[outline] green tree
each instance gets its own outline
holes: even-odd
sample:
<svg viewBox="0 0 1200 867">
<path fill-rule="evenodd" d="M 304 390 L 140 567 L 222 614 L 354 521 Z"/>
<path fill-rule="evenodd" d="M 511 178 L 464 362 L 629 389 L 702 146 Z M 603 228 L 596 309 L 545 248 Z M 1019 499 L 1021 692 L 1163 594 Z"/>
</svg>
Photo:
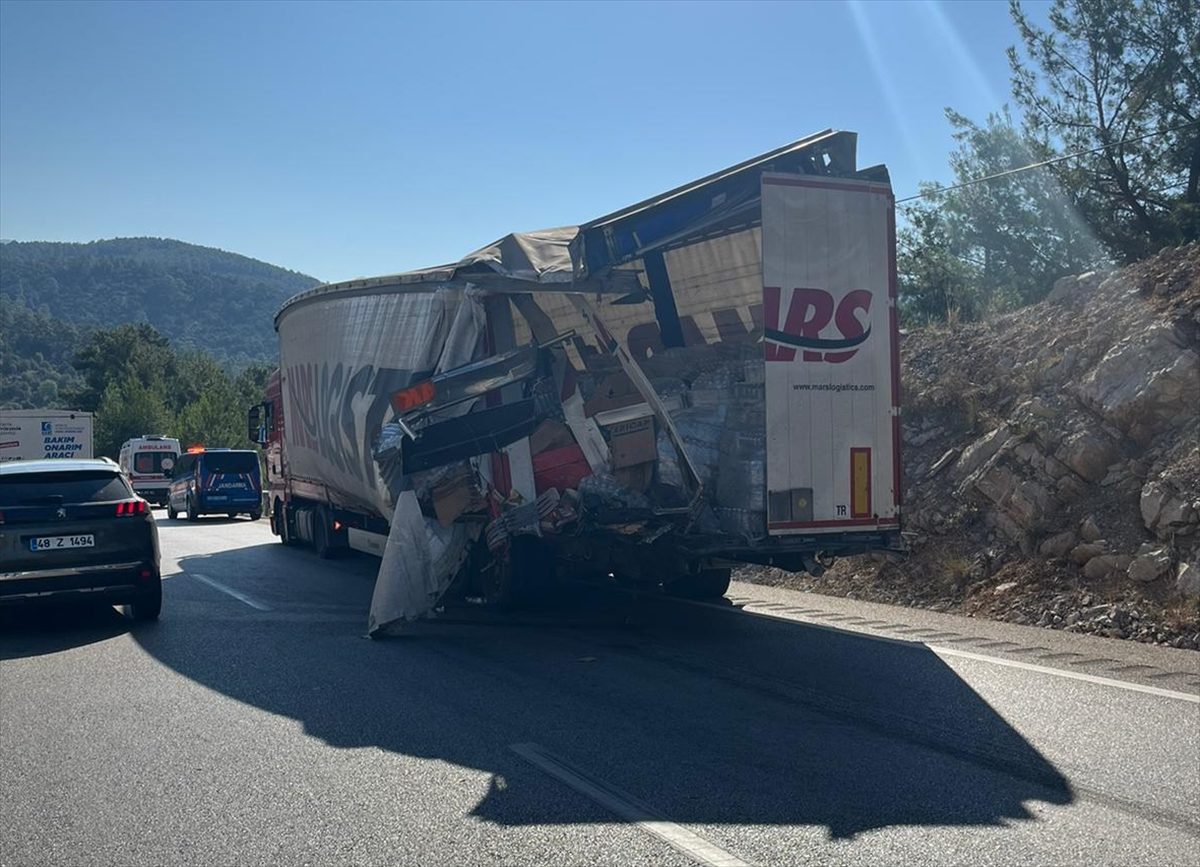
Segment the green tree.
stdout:
<svg viewBox="0 0 1200 867">
<path fill-rule="evenodd" d="M 277 367 L 273 364 L 256 362 L 243 369 L 235 378 L 234 385 L 245 408 L 259 403 L 263 400 L 268 380 Z"/>
<path fill-rule="evenodd" d="M 167 434 L 175 429 L 174 417 L 167 406 L 160 387 L 145 381 L 135 373 L 129 372 L 123 378 L 112 381 L 105 387 L 96 409 L 95 432 L 96 454 L 117 458 L 121 446 L 127 439 L 148 434 Z"/>
<path fill-rule="evenodd" d="M 907 226 L 900 232 L 898 259 L 902 301 L 907 313 L 919 319 L 945 318 L 954 315 L 967 319 L 1041 300 L 1060 276 L 1085 270 L 1105 261 L 1104 250 L 1076 214 L 1074 196 L 1062 190 L 1053 176 L 1042 170 L 1019 172 L 981 184 L 970 182 L 1030 164 L 1044 155 L 1037 142 L 1022 134 L 1006 113 L 990 115 L 982 126 L 951 110 L 946 111 L 958 145 L 949 160 L 958 190 L 923 185 L 924 201 L 905 210 Z"/>
<path fill-rule="evenodd" d="M 1075 193 L 1075 206 L 1105 245 L 1124 260 L 1135 260 L 1166 245 L 1196 239 L 1200 221 L 1200 7 L 1192 0 L 1054 0 L 1048 29 L 1035 25 L 1016 0 L 1009 0 L 1022 45 L 1008 49 L 1015 100 L 1024 112 L 1025 128 L 1046 155 L 1097 149 L 1096 153 L 1050 167 L 1062 187 Z"/>
<path fill-rule="evenodd" d="M 45 379 L 39 383 L 37 400 L 42 407 L 54 407 L 58 399 L 59 388 L 57 382 L 52 379 Z"/>
<path fill-rule="evenodd" d="M 90 411 L 98 408 L 110 383 L 136 379 L 161 395 L 165 392 L 166 385 L 175 377 L 175 357 L 167 339 L 147 323 L 121 325 L 113 329 L 95 332 L 74 358 L 73 365 L 84 377 L 84 386 L 70 397 L 82 409 Z"/>
<path fill-rule="evenodd" d="M 208 390 L 215 387 L 220 388 L 228 384 L 228 378 L 225 372 L 213 357 L 201 351 L 192 350 L 181 353 L 177 356 L 169 389 L 169 403 L 177 413 L 194 403 Z"/>
<path fill-rule="evenodd" d="M 924 205 L 913 205 L 904 210 L 906 226 L 898 234 L 897 264 L 903 317 L 906 322 L 926 323 L 939 320 L 974 319 L 980 315 L 979 268 L 958 250 L 948 231 L 946 214 L 941 208 Z"/>
<path fill-rule="evenodd" d="M 245 409 L 238 399 L 237 392 L 225 377 L 213 383 L 182 410 L 179 416 L 178 429 L 181 441 L 188 445 L 199 444 L 211 447 L 249 448 L 246 436 Z"/>
</svg>

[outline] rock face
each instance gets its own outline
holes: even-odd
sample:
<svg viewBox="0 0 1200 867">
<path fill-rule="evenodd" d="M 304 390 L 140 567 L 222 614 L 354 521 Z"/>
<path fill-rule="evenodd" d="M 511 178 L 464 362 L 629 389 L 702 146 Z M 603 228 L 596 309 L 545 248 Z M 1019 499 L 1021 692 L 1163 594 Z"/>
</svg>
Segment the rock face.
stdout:
<svg viewBox="0 0 1200 867">
<path fill-rule="evenodd" d="M 1025 591 L 1021 579 L 998 597 L 990 593 L 999 564 L 1008 572 L 1040 564 L 1057 571 L 1059 584 L 1103 588 L 1103 593 L 1155 594 L 1155 599 L 1200 597 L 1200 428 L 1200 243 L 1168 250 L 1126 269 L 1062 278 L 1045 302 L 985 322 L 911 332 L 903 345 L 905 465 L 920 471 L 905 479 L 906 523 L 930 547 L 953 543 L 966 559 L 964 594 L 989 591 L 988 598 L 1012 600 Z M 920 549 L 912 559 L 914 576 L 936 573 L 939 563 L 922 564 Z M 1048 625 L 1065 625 L 1071 611 L 1063 610 L 1044 618 Z M 1142 634 L 1132 624 L 1108 626 Z M 1200 606 L 1194 613 L 1200 634 Z"/>
<path fill-rule="evenodd" d="M 1107 476 L 1109 466 L 1119 455 L 1118 447 L 1112 439 L 1093 430 L 1083 430 L 1072 434 L 1064 439 L 1055 456 L 1084 480 L 1090 482 L 1099 482 Z"/>
<path fill-rule="evenodd" d="M 1068 530 L 1056 534 L 1042 542 L 1039 547 L 1039 553 L 1048 558 L 1063 558 L 1076 546 L 1076 536 L 1072 531 Z"/>
<path fill-rule="evenodd" d="M 1176 581 L 1176 590 L 1182 596 L 1190 598 L 1200 598 L 1200 563 L 1185 563 L 1178 566 Z"/>
<path fill-rule="evenodd" d="M 1174 533 L 1182 533 L 1187 535 L 1194 531 L 1193 527 L 1197 522 L 1197 511 L 1193 503 L 1188 501 L 1170 480 L 1155 480 L 1146 484 L 1141 491 L 1140 505 L 1142 518 L 1146 528 L 1154 533 L 1161 539 L 1167 539 Z"/>
<path fill-rule="evenodd" d="M 1131 579 L 1142 582 L 1148 582 L 1155 581 L 1169 573 L 1172 563 L 1170 551 L 1165 547 L 1157 547 L 1147 544 L 1140 548 L 1138 554 L 1129 565 L 1127 574 Z"/>
<path fill-rule="evenodd" d="M 1082 380 L 1078 392 L 1082 400 L 1108 420 L 1138 440 L 1148 440 L 1163 426 L 1187 421 L 1200 403 L 1200 379 L 1196 374 L 1200 361 L 1200 355 L 1187 345 L 1186 338 L 1172 326 L 1158 321 L 1118 341 Z"/>
</svg>

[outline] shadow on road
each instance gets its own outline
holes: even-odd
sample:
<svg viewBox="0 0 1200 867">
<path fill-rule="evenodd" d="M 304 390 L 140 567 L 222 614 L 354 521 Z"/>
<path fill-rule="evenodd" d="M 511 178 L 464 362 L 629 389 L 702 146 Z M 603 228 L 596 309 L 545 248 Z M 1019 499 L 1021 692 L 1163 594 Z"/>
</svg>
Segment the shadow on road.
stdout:
<svg viewBox="0 0 1200 867">
<path fill-rule="evenodd" d="M 49 654 L 106 640 L 130 631 L 134 623 L 112 606 L 96 604 L 49 605 L 44 604 L 33 607 L 0 607 L 0 660 L 16 659 Z"/>
<path fill-rule="evenodd" d="M 488 771 L 496 781 L 473 815 L 502 825 L 610 821 L 580 807 L 561 784 L 526 764 L 509 749 L 513 743 L 536 742 L 581 770 L 625 790 L 676 823 L 825 826 L 835 839 L 890 826 L 998 825 L 1032 817 L 1027 800 L 1069 804 L 1074 798 L 1064 777 L 934 653 L 922 646 L 883 642 L 848 633 L 667 602 L 630 603 L 585 593 L 560 617 L 479 623 L 437 622 L 416 625 L 404 638 L 365 641 L 360 626 L 303 612 L 303 592 L 296 589 L 296 615 L 209 621 L 170 617 L 172 581 L 161 627 L 133 635 L 148 653 L 185 676 L 232 698 L 302 723 L 306 733 L 338 748 L 369 747 Z M 285 552 L 280 545 L 181 560 L 182 567 L 233 581 L 251 557 L 266 565 Z M 560 791 L 558 807 L 547 809 L 546 791 Z"/>
</svg>

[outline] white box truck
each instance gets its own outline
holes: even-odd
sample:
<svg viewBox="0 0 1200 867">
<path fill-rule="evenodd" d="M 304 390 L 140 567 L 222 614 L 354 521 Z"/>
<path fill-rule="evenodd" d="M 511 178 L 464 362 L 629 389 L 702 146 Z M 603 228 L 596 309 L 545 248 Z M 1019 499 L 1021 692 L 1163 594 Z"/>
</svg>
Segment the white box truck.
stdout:
<svg viewBox="0 0 1200 867">
<path fill-rule="evenodd" d="M 857 169 L 855 133 L 825 131 L 581 226 L 509 235 L 450 266 L 321 286 L 288 300 L 276 317 L 282 367 L 250 419 L 251 437 L 266 446 L 272 529 L 286 542 L 311 542 L 323 556 L 351 546 L 383 556 L 370 622 L 372 632 L 429 611 L 457 574 L 475 593 L 503 600 L 556 574 L 619 581 L 702 598 L 725 593 L 731 563 L 748 562 L 819 574 L 836 556 L 900 548 L 899 362 L 896 296 L 894 203 L 886 168 Z"/>
<path fill-rule="evenodd" d="M 0 462 L 53 458 L 93 458 L 93 417 L 91 413 L 72 410 L 38 409 L 23 410 L 0 409 Z"/>
</svg>

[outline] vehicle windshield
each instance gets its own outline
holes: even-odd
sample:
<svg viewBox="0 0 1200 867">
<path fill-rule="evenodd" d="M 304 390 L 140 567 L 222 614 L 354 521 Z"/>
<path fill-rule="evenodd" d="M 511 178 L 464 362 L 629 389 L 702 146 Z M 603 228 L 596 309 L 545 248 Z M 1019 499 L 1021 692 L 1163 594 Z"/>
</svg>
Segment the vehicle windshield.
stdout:
<svg viewBox="0 0 1200 867">
<path fill-rule="evenodd" d="M 71 472 L 57 471 L 0 476 L 0 508 L 49 503 L 63 503 L 76 504 L 98 502 L 111 502 L 130 498 L 134 494 L 122 476 L 114 472 L 102 470 Z"/>
<path fill-rule="evenodd" d="M 159 474 L 172 467 L 177 456 L 173 452 L 154 451 L 136 452 L 133 459 L 132 472 L 139 474 Z"/>
<path fill-rule="evenodd" d="M 258 466 L 257 455 L 251 452 L 231 452 L 225 453 L 211 452 L 204 455 L 203 464 L 205 471 L 209 473 L 250 473 L 255 471 Z"/>
</svg>

